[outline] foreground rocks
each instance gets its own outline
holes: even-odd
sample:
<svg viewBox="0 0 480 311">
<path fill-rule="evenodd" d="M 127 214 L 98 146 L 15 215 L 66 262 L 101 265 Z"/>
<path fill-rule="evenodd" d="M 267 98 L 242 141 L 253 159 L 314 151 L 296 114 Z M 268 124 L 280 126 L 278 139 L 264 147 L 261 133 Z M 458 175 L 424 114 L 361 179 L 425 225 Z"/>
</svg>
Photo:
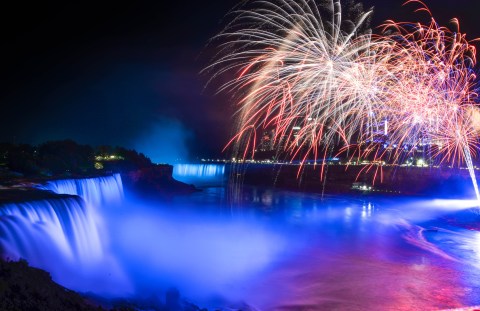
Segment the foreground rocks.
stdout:
<svg viewBox="0 0 480 311">
<path fill-rule="evenodd" d="M 157 311 L 209 311 L 206 309 L 202 309 L 180 298 L 179 291 L 172 289 L 167 291 L 164 302 L 157 298 L 153 298 L 148 300 L 139 301 L 123 299 L 109 300 L 99 297 L 91 296 L 85 297 L 58 284 L 53 281 L 49 273 L 40 269 L 30 267 L 26 261 L 22 260 L 16 262 L 3 260 L 0 259 L 0 310 L 5 311 L 18 311 L 22 310 L 41 311 L 138 311 L 146 310 Z"/>
<path fill-rule="evenodd" d="M 8 311 L 11 310 L 37 310 L 41 311 L 64 310 L 73 310 L 86 311 L 95 310 L 100 311 L 105 309 L 88 304 L 83 297 L 78 294 L 63 287 L 53 282 L 50 275 L 45 271 L 28 266 L 26 261 L 13 262 L 0 260 L 0 310 Z"/>
</svg>

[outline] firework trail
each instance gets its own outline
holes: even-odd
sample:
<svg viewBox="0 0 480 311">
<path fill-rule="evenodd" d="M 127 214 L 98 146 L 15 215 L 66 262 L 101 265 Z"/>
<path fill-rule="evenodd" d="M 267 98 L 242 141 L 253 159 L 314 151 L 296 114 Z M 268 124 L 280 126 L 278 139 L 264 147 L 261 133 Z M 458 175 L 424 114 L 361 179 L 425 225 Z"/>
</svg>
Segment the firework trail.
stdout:
<svg viewBox="0 0 480 311">
<path fill-rule="evenodd" d="M 397 148 L 391 155 L 383 143 L 393 146 L 408 146 L 408 152 L 413 153 L 416 147 L 428 144 L 433 158 L 449 164 L 467 163 L 475 186 L 472 158 L 476 149 L 480 115 L 476 102 L 474 67 L 476 63 L 475 48 L 460 31 L 458 21 L 454 19 L 455 31 L 439 26 L 422 1 L 412 0 L 405 2 L 419 5 L 418 11 L 427 11 L 432 21 L 428 24 L 387 21 L 381 26 L 382 35 L 373 35 L 366 27 L 372 11 L 363 12 L 361 5 L 353 6 L 352 18 L 344 19 L 345 13 L 339 0 L 324 0 L 319 6 L 314 0 L 251 0 L 250 5 L 235 12 L 236 17 L 217 38 L 224 41 L 222 55 L 209 69 L 216 69 L 216 75 L 234 71 L 237 77 L 223 86 L 220 90 L 233 90 L 238 96 L 238 131 L 229 144 L 236 146 L 240 158 L 253 157 L 260 132 L 273 129 L 273 144 L 292 159 L 299 159 L 302 164 L 310 157 L 321 160 L 322 166 L 332 149 L 343 151 L 355 149 L 354 155 L 374 158 L 374 162 L 387 157 L 390 164 L 400 164 L 405 156 L 404 148 Z M 383 122 L 386 132 L 382 144 L 375 144 L 373 129 Z M 369 142 L 371 146 L 362 149 Z"/>
<path fill-rule="evenodd" d="M 239 110 L 238 114 L 239 126 L 238 133 L 232 141 L 241 146 L 242 156 L 253 155 L 257 141 L 257 132 L 267 129 L 274 129 L 274 144 L 290 154 L 291 158 L 300 158 L 304 161 L 310 153 L 316 158 L 322 158 L 324 153 L 329 147 L 339 143 L 348 144 L 371 117 L 379 102 L 383 100 L 382 88 L 378 88 L 380 72 L 386 62 L 385 58 L 375 56 L 375 52 L 383 49 L 383 42 L 373 40 L 370 33 L 359 34 L 371 11 L 357 14 L 355 23 L 342 21 L 342 8 L 339 1 L 330 1 L 326 7 L 318 8 L 314 1 L 275 0 L 270 2 L 252 1 L 254 9 L 239 11 L 237 19 L 219 36 L 227 38 L 236 45 L 233 53 L 229 53 L 216 62 L 212 67 L 220 67 L 218 75 L 233 69 L 238 72 L 238 78 L 224 85 L 224 89 L 233 89 L 243 95 L 238 99 Z M 332 18 L 324 21 L 320 9 L 330 11 Z M 341 30 L 343 24 L 349 24 L 350 31 Z M 297 132 L 292 129 L 296 126 L 301 129 Z"/>
<path fill-rule="evenodd" d="M 476 49 L 460 31 L 458 20 L 451 20 L 456 28 L 453 32 L 448 28 L 439 26 L 426 6 L 420 1 L 412 0 L 405 3 L 415 3 L 421 5 L 418 10 L 426 12 L 430 15 L 430 23 L 426 25 L 418 23 L 411 23 L 388 21 L 383 25 L 383 32 L 391 34 L 383 36 L 394 43 L 392 47 L 390 72 L 396 77 L 397 83 L 393 84 L 391 101 L 383 103 L 391 121 L 391 130 L 390 141 L 399 146 L 403 145 L 418 146 L 424 144 L 432 146 L 431 155 L 440 161 L 454 165 L 467 164 L 477 197 L 480 199 L 472 161 L 478 147 L 478 121 L 477 94 L 475 90 L 476 76 L 474 72 Z"/>
<path fill-rule="evenodd" d="M 457 29 L 454 33 L 447 28 L 439 26 L 432 16 L 429 26 L 418 23 L 398 23 L 388 20 L 383 27 L 384 32 L 389 31 L 393 32 L 384 38 L 394 41 L 390 71 L 397 79 L 390 91 L 393 95 L 388 102 L 384 103 L 392 125 L 390 139 L 397 145 L 408 144 L 414 146 L 426 141 L 443 148 L 436 155 L 443 154 L 442 159 L 450 163 L 459 163 L 464 160 L 463 153 L 464 148 L 474 149 L 477 135 L 473 121 L 472 116 L 476 109 L 476 103 L 477 95 L 474 91 L 476 77 L 473 70 L 476 62 L 475 57 L 475 47 L 465 39 L 465 35 L 460 33 L 458 23 L 455 19 Z M 422 4 L 420 10 L 428 12 L 428 8 L 418 1 L 408 1 Z"/>
</svg>

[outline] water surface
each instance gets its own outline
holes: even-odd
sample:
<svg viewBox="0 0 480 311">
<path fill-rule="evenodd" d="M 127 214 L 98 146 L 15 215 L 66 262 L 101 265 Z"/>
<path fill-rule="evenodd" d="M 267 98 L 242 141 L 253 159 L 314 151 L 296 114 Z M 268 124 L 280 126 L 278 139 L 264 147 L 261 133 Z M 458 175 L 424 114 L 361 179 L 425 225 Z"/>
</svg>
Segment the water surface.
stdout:
<svg viewBox="0 0 480 311">
<path fill-rule="evenodd" d="M 58 183 L 72 194 L 84 196 L 84 206 L 77 199 L 73 205 L 67 200 L 53 204 L 32 202 L 27 205 L 10 205 L 0 213 L 0 243 L 15 254 L 50 272 L 55 280 L 72 289 L 114 297 L 142 297 L 156 295 L 162 298 L 166 288 L 175 287 L 190 301 L 209 308 L 241 305 L 245 303 L 258 310 L 439 310 L 480 304 L 480 233 L 476 229 L 479 218 L 472 200 L 439 200 L 432 198 L 341 196 L 327 196 L 262 188 L 242 187 L 233 195 L 223 183 L 224 167 L 191 167 L 185 166 L 176 172 L 176 178 L 201 185 L 203 191 L 165 201 L 146 201 L 128 194 L 123 198 L 123 188 L 118 178 Z M 208 182 L 201 181 L 204 173 Z"/>
</svg>

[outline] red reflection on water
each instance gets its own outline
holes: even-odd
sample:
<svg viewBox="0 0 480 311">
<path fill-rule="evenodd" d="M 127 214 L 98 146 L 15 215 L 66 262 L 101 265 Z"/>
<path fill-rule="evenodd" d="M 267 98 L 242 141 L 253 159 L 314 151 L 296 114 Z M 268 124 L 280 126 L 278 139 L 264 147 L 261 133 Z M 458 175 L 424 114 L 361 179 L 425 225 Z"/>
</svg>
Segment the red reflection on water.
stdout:
<svg viewBox="0 0 480 311">
<path fill-rule="evenodd" d="M 425 256 L 418 256 L 423 250 L 407 245 L 389 249 L 386 237 L 369 244 L 361 244 L 366 248 L 349 253 L 337 250 L 329 250 L 327 245 L 316 245 L 289 261 L 279 263 L 274 269 L 262 276 L 252 289 L 249 302 L 260 310 L 408 310 L 436 310 L 462 307 L 467 290 L 463 287 L 461 278 L 453 266 L 454 262 L 425 252 Z"/>
<path fill-rule="evenodd" d="M 349 257 L 320 249 L 312 249 L 298 256 L 303 260 L 297 259 L 291 262 L 282 264 L 281 268 L 275 269 L 263 277 L 261 281 L 257 283 L 252 292 L 258 293 L 251 296 L 252 304 L 262 310 L 434 310 L 463 307 L 461 300 L 467 292 L 462 287 L 456 271 L 449 267 L 449 263 L 445 262 L 439 266 L 439 262 L 434 264 L 427 259 L 420 263 L 392 262 L 381 260 L 368 256 Z M 366 250 L 365 255 L 370 251 Z"/>
</svg>

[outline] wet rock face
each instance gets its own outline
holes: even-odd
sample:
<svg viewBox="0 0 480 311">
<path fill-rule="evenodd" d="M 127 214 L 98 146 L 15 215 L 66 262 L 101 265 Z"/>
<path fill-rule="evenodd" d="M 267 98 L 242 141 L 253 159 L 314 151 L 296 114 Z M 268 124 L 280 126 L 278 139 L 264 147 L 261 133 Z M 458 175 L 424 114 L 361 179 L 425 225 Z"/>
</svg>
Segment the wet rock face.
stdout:
<svg viewBox="0 0 480 311">
<path fill-rule="evenodd" d="M 173 179 L 172 175 L 173 175 L 173 165 L 157 165 L 151 167 L 139 169 L 140 170 L 131 171 L 125 174 L 123 179 L 127 182 L 135 183 L 145 179 L 156 179 L 169 180 Z"/>
<path fill-rule="evenodd" d="M 21 202 L 32 201 L 36 201 L 52 199 L 58 199 L 74 197 L 75 196 L 52 193 L 54 192 L 40 190 L 28 187 L 20 188 L 12 188 L 0 189 L 0 209 L 2 204 L 9 203 Z"/>
<path fill-rule="evenodd" d="M 176 180 L 172 177 L 173 171 L 173 166 L 169 165 L 158 165 L 151 167 L 130 172 L 121 176 L 126 188 L 141 195 L 166 196 L 191 193 L 197 191 L 195 187 Z"/>
</svg>

